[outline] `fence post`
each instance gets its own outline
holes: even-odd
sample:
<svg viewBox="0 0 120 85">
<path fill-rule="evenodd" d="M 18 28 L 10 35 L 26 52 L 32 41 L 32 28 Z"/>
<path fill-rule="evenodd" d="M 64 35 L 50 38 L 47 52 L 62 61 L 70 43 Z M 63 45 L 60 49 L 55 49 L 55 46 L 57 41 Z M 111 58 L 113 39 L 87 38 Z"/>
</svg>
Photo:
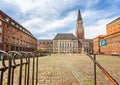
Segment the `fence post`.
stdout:
<svg viewBox="0 0 120 85">
<path fill-rule="evenodd" d="M 94 64 L 94 85 L 96 85 L 96 63 L 95 61 Z M 96 55 L 94 53 L 94 60 L 96 61 Z"/>
</svg>

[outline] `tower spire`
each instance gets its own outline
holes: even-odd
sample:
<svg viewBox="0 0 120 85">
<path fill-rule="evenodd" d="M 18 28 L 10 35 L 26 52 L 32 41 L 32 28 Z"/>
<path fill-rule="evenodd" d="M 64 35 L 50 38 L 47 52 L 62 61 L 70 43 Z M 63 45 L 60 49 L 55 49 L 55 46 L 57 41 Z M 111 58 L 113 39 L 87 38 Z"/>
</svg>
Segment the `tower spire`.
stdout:
<svg viewBox="0 0 120 85">
<path fill-rule="evenodd" d="M 80 10 L 79 8 L 78 12 L 78 16 L 77 21 L 78 21 L 82 20 Z"/>
<path fill-rule="evenodd" d="M 76 35 L 77 39 L 84 39 L 84 34 L 83 21 L 81 16 L 80 9 L 78 11 L 78 15 L 76 23 Z"/>
</svg>

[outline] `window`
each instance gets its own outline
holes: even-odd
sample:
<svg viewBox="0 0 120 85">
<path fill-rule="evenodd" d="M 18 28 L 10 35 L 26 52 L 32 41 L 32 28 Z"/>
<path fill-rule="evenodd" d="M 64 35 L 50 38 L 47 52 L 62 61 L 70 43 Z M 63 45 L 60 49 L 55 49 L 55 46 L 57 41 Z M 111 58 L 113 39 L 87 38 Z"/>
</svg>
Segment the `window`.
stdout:
<svg viewBox="0 0 120 85">
<path fill-rule="evenodd" d="M 6 30 L 6 33 L 10 33 L 10 31 L 8 30 Z"/>
<path fill-rule="evenodd" d="M 20 30 L 23 30 L 21 29 L 23 28 L 19 27 Z"/>
<path fill-rule="evenodd" d="M 2 25 L 2 21 L 0 21 L 0 25 Z"/>
<path fill-rule="evenodd" d="M 5 18 L 5 21 L 8 22 L 9 22 L 9 18 Z"/>
<path fill-rule="evenodd" d="M 17 39 L 17 43 L 15 44 L 19 45 L 19 39 Z"/>
<path fill-rule="evenodd" d="M 16 24 L 13 22 L 10 23 L 14 26 Z"/>
<path fill-rule="evenodd" d="M 16 25 L 17 28 L 20 26 Z"/>
<path fill-rule="evenodd" d="M 0 28 L 0 33 L 2 33 L 2 28 Z"/>
<path fill-rule="evenodd" d="M 15 42 L 15 37 L 12 37 L 12 44 L 16 43 Z"/>
<path fill-rule="evenodd" d="M 10 25 L 7 25 L 7 29 L 9 26 Z"/>
<path fill-rule="evenodd" d="M 0 34 L 0 42 L 2 42 L 2 36 Z"/>
<path fill-rule="evenodd" d="M 8 41 L 9 37 L 10 36 L 6 36 L 6 42 L 10 41 L 9 40 Z"/>
</svg>

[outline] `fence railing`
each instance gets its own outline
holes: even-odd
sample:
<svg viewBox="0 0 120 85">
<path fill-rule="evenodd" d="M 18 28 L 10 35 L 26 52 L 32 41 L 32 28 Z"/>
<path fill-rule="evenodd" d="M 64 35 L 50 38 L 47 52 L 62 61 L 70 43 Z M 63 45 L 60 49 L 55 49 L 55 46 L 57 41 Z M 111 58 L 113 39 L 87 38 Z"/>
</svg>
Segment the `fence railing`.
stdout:
<svg viewBox="0 0 120 85">
<path fill-rule="evenodd" d="M 25 52 L 21 52 L 11 51 L 7 53 L 3 51 L 0 50 L 0 64 L 1 62 L 0 69 L 0 85 L 37 85 L 38 83 L 38 56 L 40 55 L 33 54 L 35 53 Z M 6 83 L 5 81 L 6 78 Z M 32 61 L 32 65 L 31 63 Z M 17 84 L 16 82 L 17 80 Z M 17 69 L 19 70 L 16 70 Z M 15 77 L 16 76 L 18 77 Z"/>
<path fill-rule="evenodd" d="M 93 55 L 87 54 L 94 63 L 94 81 L 95 85 L 97 85 L 96 82 L 97 84 L 96 73 L 96 65 L 103 73 L 103 75 L 104 73 L 106 77 L 110 80 L 113 85 L 119 85 L 119 83 L 106 71 L 96 60 L 96 55 Z"/>
</svg>

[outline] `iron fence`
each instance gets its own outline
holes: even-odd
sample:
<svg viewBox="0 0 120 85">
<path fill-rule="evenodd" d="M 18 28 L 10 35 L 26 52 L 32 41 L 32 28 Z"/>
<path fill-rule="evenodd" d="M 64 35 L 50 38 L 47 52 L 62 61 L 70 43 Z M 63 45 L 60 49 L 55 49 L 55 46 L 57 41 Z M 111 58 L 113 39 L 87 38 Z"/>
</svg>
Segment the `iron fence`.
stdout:
<svg viewBox="0 0 120 85">
<path fill-rule="evenodd" d="M 101 70 L 106 77 L 110 80 L 113 85 L 119 85 L 119 83 L 106 71 L 96 60 L 96 55 L 95 54 L 93 55 L 87 54 L 94 63 L 94 85 L 97 85 L 96 72 L 96 66 Z"/>
<path fill-rule="evenodd" d="M 37 85 L 38 83 L 38 56 L 40 56 L 34 53 L 26 52 L 21 52 L 11 51 L 7 53 L 8 52 L 2 51 L 0 49 L 0 60 L 1 64 L 0 69 L 0 85 L 4 85 L 5 82 L 5 85 Z M 6 84 L 4 78 L 6 75 Z M 17 76 L 17 79 L 15 79 L 15 76 Z M 15 83 L 17 80 L 17 84 Z M 7 75 L 4 74 L 6 73 Z M 32 61 L 32 65 L 31 63 Z M 16 70 L 17 69 L 19 70 Z"/>
</svg>

